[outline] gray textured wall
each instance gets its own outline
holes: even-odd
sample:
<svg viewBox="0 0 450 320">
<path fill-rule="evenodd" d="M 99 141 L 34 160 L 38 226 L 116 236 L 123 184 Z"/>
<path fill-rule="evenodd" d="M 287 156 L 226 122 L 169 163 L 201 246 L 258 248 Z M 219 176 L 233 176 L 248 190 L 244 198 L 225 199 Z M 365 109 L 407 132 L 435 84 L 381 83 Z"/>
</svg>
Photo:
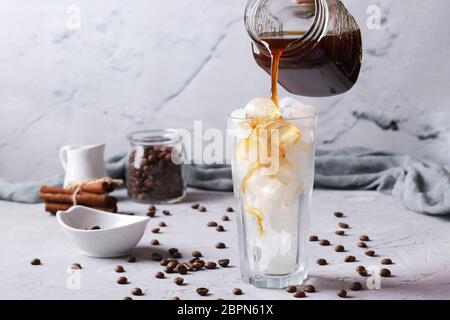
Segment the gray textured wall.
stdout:
<svg viewBox="0 0 450 320">
<path fill-rule="evenodd" d="M 107 154 L 113 154 L 127 148 L 126 133 L 136 129 L 170 127 L 192 127 L 192 120 L 203 119 L 207 126 L 224 128 L 226 114 L 256 96 L 268 95 L 269 77 L 254 64 L 242 19 L 245 1 L 189 0 L 136 0 L 127 2 L 116 0 L 44 0 L 40 1 L 18 0 L 12 1 L 0 0 L 0 175 L 14 180 L 44 177 L 61 171 L 56 153 L 62 144 L 108 142 Z M 333 98 L 304 100 L 316 107 L 320 115 L 318 140 L 321 147 L 334 148 L 351 145 L 358 145 L 407 153 L 449 164 L 450 155 L 450 111 L 449 107 L 450 69 L 448 58 L 450 51 L 450 8 L 447 0 L 348 0 L 344 2 L 357 18 L 363 30 L 365 53 L 362 74 L 356 87 L 348 94 Z M 81 30 L 69 31 L 66 27 L 66 7 L 76 3 L 81 9 Z M 382 14 L 382 30 L 368 30 L 366 7 L 374 4 L 380 6 Z"/>
</svg>

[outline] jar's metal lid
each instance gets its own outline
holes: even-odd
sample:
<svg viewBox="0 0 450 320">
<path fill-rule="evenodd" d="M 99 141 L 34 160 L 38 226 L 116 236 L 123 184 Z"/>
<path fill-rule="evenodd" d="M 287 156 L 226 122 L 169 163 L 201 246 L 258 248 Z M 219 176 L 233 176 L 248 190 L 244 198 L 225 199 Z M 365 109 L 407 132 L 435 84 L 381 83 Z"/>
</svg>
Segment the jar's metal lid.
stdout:
<svg viewBox="0 0 450 320">
<path fill-rule="evenodd" d="M 161 145 L 177 143 L 182 140 L 182 136 L 178 130 L 174 129 L 162 129 L 160 130 L 147 130 L 132 132 L 127 135 L 127 139 L 133 144 L 142 145 Z"/>
</svg>

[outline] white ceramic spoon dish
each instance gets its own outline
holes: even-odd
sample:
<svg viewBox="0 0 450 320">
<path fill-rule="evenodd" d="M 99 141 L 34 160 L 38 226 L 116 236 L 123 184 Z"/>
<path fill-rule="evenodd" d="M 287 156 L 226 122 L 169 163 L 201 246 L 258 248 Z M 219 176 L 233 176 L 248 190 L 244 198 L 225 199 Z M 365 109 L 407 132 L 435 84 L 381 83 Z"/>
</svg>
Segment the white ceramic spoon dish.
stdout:
<svg viewBox="0 0 450 320">
<path fill-rule="evenodd" d="M 74 206 L 66 211 L 61 211 L 57 212 L 57 221 L 79 249 L 82 254 L 93 257 L 105 258 L 125 256 L 136 246 L 142 237 L 149 219 L 148 217 L 132 216 L 108 213 L 103 211 L 97 210 L 82 206 Z M 102 229 L 96 230 L 89 230 L 96 225 Z"/>
</svg>

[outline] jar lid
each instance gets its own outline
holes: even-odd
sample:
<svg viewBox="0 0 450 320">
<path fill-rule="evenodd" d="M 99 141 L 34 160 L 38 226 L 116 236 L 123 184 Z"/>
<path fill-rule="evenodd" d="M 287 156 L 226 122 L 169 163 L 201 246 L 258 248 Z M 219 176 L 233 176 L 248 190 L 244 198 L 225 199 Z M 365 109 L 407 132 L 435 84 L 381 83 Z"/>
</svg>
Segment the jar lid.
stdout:
<svg viewBox="0 0 450 320">
<path fill-rule="evenodd" d="M 133 144 L 142 145 L 160 145 L 177 143 L 181 141 L 182 137 L 178 130 L 172 129 L 163 129 L 161 130 L 147 130 L 132 132 L 127 135 L 127 139 Z"/>
</svg>

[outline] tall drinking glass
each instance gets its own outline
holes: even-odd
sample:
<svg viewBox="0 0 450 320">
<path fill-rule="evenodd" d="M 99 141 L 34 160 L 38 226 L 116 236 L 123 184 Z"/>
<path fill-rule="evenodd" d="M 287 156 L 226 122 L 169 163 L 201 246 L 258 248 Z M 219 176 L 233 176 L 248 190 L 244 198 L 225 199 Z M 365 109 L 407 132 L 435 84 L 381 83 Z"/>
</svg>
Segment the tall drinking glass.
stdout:
<svg viewBox="0 0 450 320">
<path fill-rule="evenodd" d="M 284 119 L 268 119 L 261 121 L 250 119 L 241 119 L 228 116 L 228 129 L 233 141 L 232 171 L 235 196 L 239 200 L 238 228 L 241 273 L 243 280 L 260 288 L 283 288 L 291 284 L 301 284 L 307 276 L 309 222 L 311 196 L 313 186 L 315 153 L 314 142 L 316 123 L 316 117 Z"/>
</svg>

